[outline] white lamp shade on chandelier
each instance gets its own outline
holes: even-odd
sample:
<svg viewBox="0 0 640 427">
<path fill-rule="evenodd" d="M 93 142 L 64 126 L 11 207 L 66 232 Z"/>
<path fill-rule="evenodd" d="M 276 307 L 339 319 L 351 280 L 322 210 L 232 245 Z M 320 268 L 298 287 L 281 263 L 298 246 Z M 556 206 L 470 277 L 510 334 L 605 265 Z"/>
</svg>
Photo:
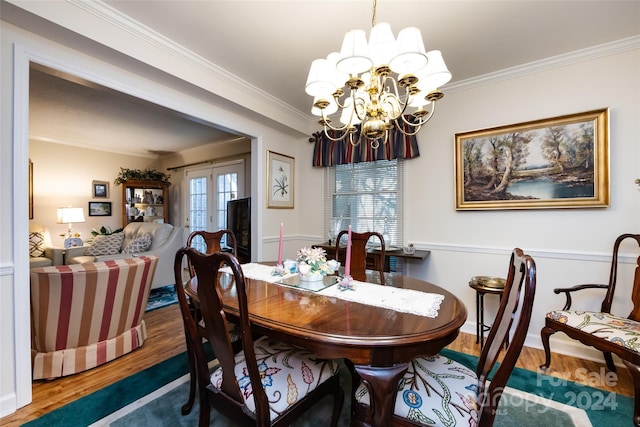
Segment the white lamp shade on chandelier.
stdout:
<svg viewBox="0 0 640 427">
<path fill-rule="evenodd" d="M 438 89 L 450 80 L 451 75 L 439 50 L 426 51 L 420 31 L 417 27 L 408 27 L 401 30 L 396 40 L 389 23 L 373 23 L 367 42 L 365 30 L 351 30 L 346 33 L 340 52 L 330 53 L 326 59 L 317 59 L 312 62 L 305 88 L 306 93 L 313 97 L 312 114 L 322 117 L 319 121 L 329 139 L 340 140 L 348 136 L 353 145 L 359 144 L 362 138 L 366 138 L 374 149 L 388 141 L 389 131 L 395 127 L 406 135 L 415 135 L 432 116 L 435 110 L 435 102 L 444 96 Z M 341 125 L 335 126 L 329 116 L 338 112 Z M 353 137 L 358 123 L 363 127 L 359 139 Z M 404 115 L 413 115 L 409 121 Z"/>
</svg>

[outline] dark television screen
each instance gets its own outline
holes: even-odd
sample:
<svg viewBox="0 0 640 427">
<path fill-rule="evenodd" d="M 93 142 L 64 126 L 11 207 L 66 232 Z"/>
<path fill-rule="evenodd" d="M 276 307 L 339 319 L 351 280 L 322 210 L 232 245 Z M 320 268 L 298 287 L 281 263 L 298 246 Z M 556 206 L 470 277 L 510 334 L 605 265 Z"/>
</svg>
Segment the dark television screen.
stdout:
<svg viewBox="0 0 640 427">
<path fill-rule="evenodd" d="M 250 207 L 250 197 L 233 200 L 227 202 L 227 228 L 233 232 L 236 238 L 238 249 L 249 249 L 250 247 L 251 234 L 250 223 L 251 216 Z"/>
</svg>

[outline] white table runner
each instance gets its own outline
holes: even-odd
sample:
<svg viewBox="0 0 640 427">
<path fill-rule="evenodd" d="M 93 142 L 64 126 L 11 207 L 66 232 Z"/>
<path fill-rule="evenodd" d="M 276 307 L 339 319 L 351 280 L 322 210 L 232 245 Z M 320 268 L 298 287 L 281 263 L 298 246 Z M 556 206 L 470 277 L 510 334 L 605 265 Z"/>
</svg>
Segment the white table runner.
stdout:
<svg viewBox="0 0 640 427">
<path fill-rule="evenodd" d="M 441 304 L 444 299 L 443 295 L 364 282 L 353 281 L 354 290 L 340 290 L 337 284 L 318 292 L 318 294 L 364 304 L 432 318 L 436 318 Z M 283 276 L 272 276 L 273 267 L 257 263 L 248 263 L 241 265 L 245 277 L 268 282 L 275 283 L 285 278 L 296 275 L 290 273 Z M 220 271 L 231 273 L 230 267 L 223 267 Z"/>
<path fill-rule="evenodd" d="M 389 309 L 393 310 L 432 318 L 436 318 L 441 304 L 444 299 L 444 295 L 423 292 L 415 290 L 394 287 L 368 283 L 365 282 L 353 281 L 354 290 L 340 290 L 336 284 L 317 293 L 326 296 L 335 297 L 341 299 Z"/>
<path fill-rule="evenodd" d="M 245 277 L 251 279 L 260 280 L 268 282 L 273 283 L 288 277 L 294 276 L 295 274 L 289 273 L 283 276 L 275 275 L 271 275 L 274 268 L 273 266 L 268 266 L 263 264 L 255 263 L 248 263 L 246 264 L 242 264 L 241 267 Z M 231 274 L 231 270 L 228 266 L 220 269 L 221 272 L 227 273 Z"/>
</svg>

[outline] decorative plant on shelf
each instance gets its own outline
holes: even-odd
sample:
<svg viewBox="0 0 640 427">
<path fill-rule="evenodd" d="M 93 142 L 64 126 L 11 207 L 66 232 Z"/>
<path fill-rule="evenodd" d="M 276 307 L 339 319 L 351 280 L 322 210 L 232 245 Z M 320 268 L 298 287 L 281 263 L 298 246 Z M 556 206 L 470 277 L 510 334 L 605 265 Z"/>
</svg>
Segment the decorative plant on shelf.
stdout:
<svg viewBox="0 0 640 427">
<path fill-rule="evenodd" d="M 114 184 L 117 186 L 129 180 L 140 181 L 159 181 L 167 185 L 171 184 L 170 180 L 169 182 L 170 175 L 164 173 L 156 170 L 148 169 L 143 170 L 135 169 L 129 169 L 121 167 L 119 173 L 117 177 L 114 181 Z"/>
</svg>

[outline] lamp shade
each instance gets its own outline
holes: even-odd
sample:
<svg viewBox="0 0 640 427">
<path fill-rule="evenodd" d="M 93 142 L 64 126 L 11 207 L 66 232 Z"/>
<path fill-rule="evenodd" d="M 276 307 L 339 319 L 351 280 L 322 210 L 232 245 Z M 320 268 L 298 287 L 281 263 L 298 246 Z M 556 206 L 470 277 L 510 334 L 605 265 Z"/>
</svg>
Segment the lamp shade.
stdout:
<svg viewBox="0 0 640 427">
<path fill-rule="evenodd" d="M 345 35 L 340 53 L 340 58 L 337 63 L 337 69 L 341 72 L 346 73 L 351 75 L 361 73 L 369 69 L 373 64 L 369 56 L 369 52 L 366 37 L 366 33 L 362 30 L 351 30 Z"/>
<path fill-rule="evenodd" d="M 82 208 L 76 208 L 68 207 L 66 208 L 58 208 L 58 216 L 57 223 L 63 224 L 76 223 L 81 223 L 85 222 L 84 212 Z"/>
<path fill-rule="evenodd" d="M 390 62 L 390 69 L 400 75 L 403 74 L 414 73 L 426 66 L 428 61 L 427 56 L 419 29 L 415 27 L 407 27 L 400 31 L 397 40 L 397 54 Z"/>
</svg>

